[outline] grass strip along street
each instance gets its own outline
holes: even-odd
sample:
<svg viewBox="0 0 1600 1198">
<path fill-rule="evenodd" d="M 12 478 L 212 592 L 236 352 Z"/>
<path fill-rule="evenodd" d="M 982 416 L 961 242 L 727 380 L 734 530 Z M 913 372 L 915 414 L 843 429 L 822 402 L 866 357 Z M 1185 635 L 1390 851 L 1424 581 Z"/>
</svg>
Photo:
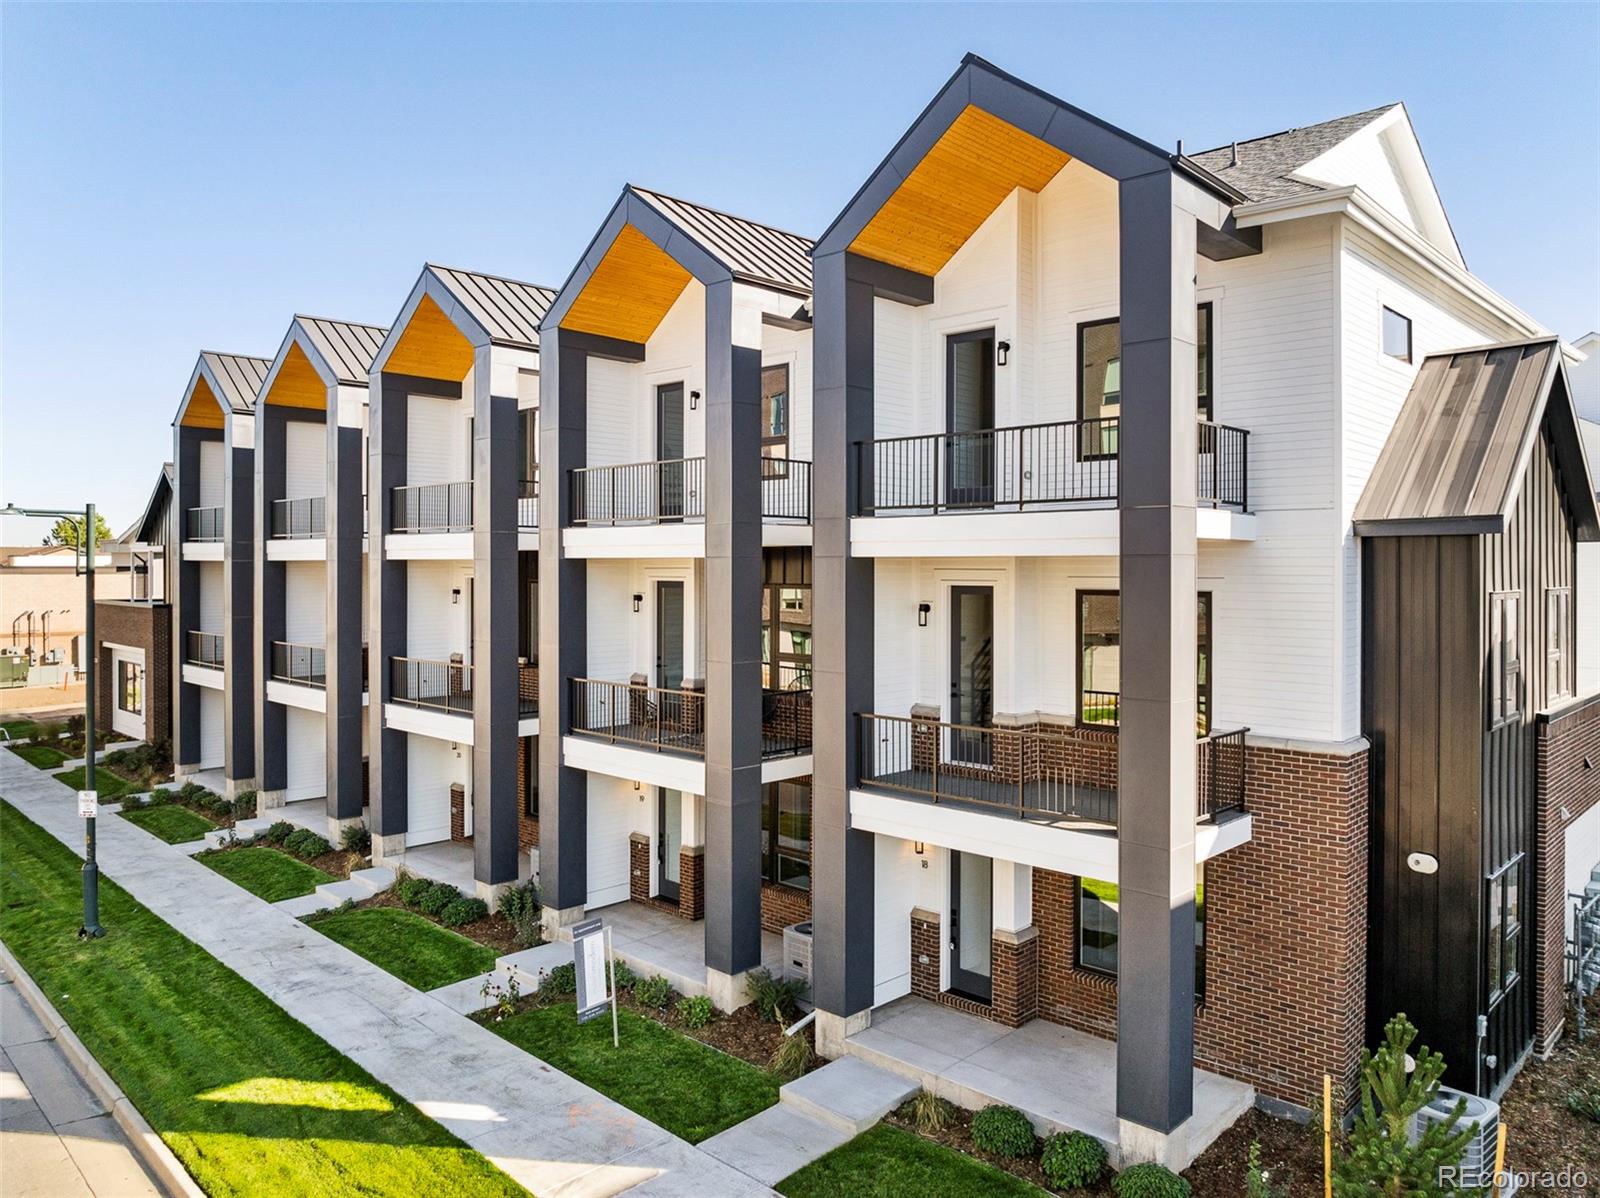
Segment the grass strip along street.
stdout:
<svg viewBox="0 0 1600 1198">
<path fill-rule="evenodd" d="M 306 924 L 417 989 L 426 991 L 493 971 L 496 960 L 496 951 L 405 910 L 383 906 L 349 910 L 336 910 L 307 917 Z"/>
<path fill-rule="evenodd" d="M 82 1040 L 208 1194 L 215 1196 L 278 1194 L 347 1195 L 404 1194 L 411 1198 L 525 1195 L 509 1177 L 303 1026 L 249 984 L 103 877 L 99 896 L 106 938 L 82 943 L 75 937 L 81 915 L 80 862 L 73 852 L 0 800 L 0 935 Z"/>
<path fill-rule="evenodd" d="M 196 860 L 244 889 L 269 903 L 310 894 L 320 885 L 334 881 L 332 875 L 275 849 L 266 847 L 242 847 L 223 852 L 209 852 L 197 856 Z M 194 815 L 178 807 L 150 808 L 150 812 L 179 811 L 187 815 Z"/>
<path fill-rule="evenodd" d="M 838 1198 L 843 1195 L 938 1195 L 942 1198 L 1038 1198 L 1044 1192 L 1023 1180 L 983 1162 L 894 1126 L 879 1124 L 779 1182 L 775 1189 L 788 1198 Z"/>
<path fill-rule="evenodd" d="M 216 830 L 217 825 L 188 809 L 174 805 L 120 811 L 119 816 L 170 844 L 186 843 L 200 839 L 207 833 Z"/>
</svg>

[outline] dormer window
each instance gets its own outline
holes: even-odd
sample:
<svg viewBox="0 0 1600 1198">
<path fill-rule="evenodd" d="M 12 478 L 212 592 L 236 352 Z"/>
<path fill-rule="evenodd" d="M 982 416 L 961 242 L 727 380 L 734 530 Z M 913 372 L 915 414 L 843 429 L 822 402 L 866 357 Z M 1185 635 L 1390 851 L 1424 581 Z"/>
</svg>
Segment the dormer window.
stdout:
<svg viewBox="0 0 1600 1198">
<path fill-rule="evenodd" d="M 1382 352 L 1387 356 L 1406 363 L 1411 363 L 1413 359 L 1412 330 L 1412 323 L 1409 318 L 1384 305 L 1382 309 Z"/>
</svg>

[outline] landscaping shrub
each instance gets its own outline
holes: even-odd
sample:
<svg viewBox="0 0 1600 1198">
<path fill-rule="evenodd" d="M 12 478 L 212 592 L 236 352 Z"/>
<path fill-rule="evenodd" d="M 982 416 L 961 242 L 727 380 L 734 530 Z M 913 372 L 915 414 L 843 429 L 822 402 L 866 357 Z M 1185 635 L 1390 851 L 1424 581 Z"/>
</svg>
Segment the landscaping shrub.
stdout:
<svg viewBox="0 0 1600 1198">
<path fill-rule="evenodd" d="M 704 995 L 683 998 L 676 1005 L 676 1011 L 688 1029 L 699 1029 L 710 1023 L 714 1014 L 714 1008 L 710 999 Z"/>
<path fill-rule="evenodd" d="M 918 1092 L 902 1109 L 903 1116 L 908 1118 L 919 1133 L 932 1136 L 948 1126 L 954 1115 L 954 1109 L 951 1103 L 925 1089 Z"/>
<path fill-rule="evenodd" d="M 447 904 L 439 914 L 440 922 L 449 927 L 458 927 L 488 917 L 488 906 L 483 900 L 476 898 L 459 897 Z"/>
<path fill-rule="evenodd" d="M 464 897 L 457 888 L 441 882 L 432 882 L 419 900 L 418 906 L 426 915 L 439 916 L 449 905 Z"/>
<path fill-rule="evenodd" d="M 67 717 L 66 729 L 70 739 L 80 739 L 84 737 L 86 729 L 86 719 L 84 715 L 77 714 Z"/>
<path fill-rule="evenodd" d="M 65 729 L 61 723 L 57 722 L 38 723 L 28 743 L 35 745 L 42 745 L 54 747 L 55 742 L 59 741 Z"/>
<path fill-rule="evenodd" d="M 364 823 L 358 822 L 345 826 L 341 831 L 341 844 L 344 850 L 356 853 L 364 857 L 369 855 L 371 850 L 371 836 L 370 831 Z"/>
<path fill-rule="evenodd" d="M 575 967 L 571 962 L 553 968 L 543 975 L 539 988 L 540 992 L 558 997 L 574 994 L 576 989 Z"/>
<path fill-rule="evenodd" d="M 131 794 L 121 800 L 121 809 L 123 812 L 141 810 L 150 805 L 142 795 Z"/>
<path fill-rule="evenodd" d="M 786 1024 L 797 1015 L 799 1001 L 805 991 L 805 983 L 799 979 L 785 979 L 774 976 L 770 971 L 763 968 L 751 971 L 747 977 L 747 994 L 753 1002 L 762 1018 Z"/>
<path fill-rule="evenodd" d="M 243 819 L 254 818 L 257 812 L 258 792 L 254 790 L 247 790 L 239 793 L 231 803 L 231 813 L 235 819 Z"/>
<path fill-rule="evenodd" d="M 1175 1174 L 1164 1166 L 1150 1161 L 1130 1166 L 1114 1177 L 1112 1187 L 1118 1198 L 1190 1198 L 1191 1190 L 1189 1182 Z"/>
<path fill-rule="evenodd" d="M 793 1081 L 803 1075 L 811 1059 L 811 1046 L 803 1033 L 784 1037 L 773 1054 L 769 1064 L 770 1071 L 781 1082 Z"/>
<path fill-rule="evenodd" d="M 1600 1083 L 1586 1089 L 1574 1089 L 1566 1098 L 1567 1109 L 1575 1115 L 1600 1124 Z"/>
<path fill-rule="evenodd" d="M 175 801 L 176 796 L 172 790 L 164 787 L 154 789 L 149 793 L 147 803 L 151 806 L 167 805 Z"/>
<path fill-rule="evenodd" d="M 1023 1113 L 1012 1107 L 996 1104 L 983 1108 L 972 1117 L 971 1131 L 973 1142 L 980 1150 L 1004 1157 L 1013 1158 L 1031 1156 L 1035 1147 L 1035 1136 L 1032 1124 Z"/>
<path fill-rule="evenodd" d="M 422 898 L 431 890 L 433 884 L 429 879 L 409 874 L 400 874 L 394 888 L 396 896 L 406 907 L 419 908 Z"/>
<path fill-rule="evenodd" d="M 1098 1180 L 1106 1165 L 1108 1155 L 1099 1140 L 1080 1131 L 1053 1134 L 1046 1140 L 1041 1158 L 1041 1167 L 1048 1181 L 1056 1188 L 1082 1188 L 1090 1186 Z"/>
<path fill-rule="evenodd" d="M 508 889 L 502 893 L 498 906 L 499 913 L 513 925 L 515 941 L 519 948 L 533 947 L 544 942 L 542 930 L 542 900 L 537 884 L 531 880 L 524 885 Z"/>
<path fill-rule="evenodd" d="M 615 984 L 618 990 L 630 990 L 635 987 L 639 979 L 632 969 L 624 962 L 613 958 L 612 965 L 614 970 Z"/>
<path fill-rule="evenodd" d="M 180 787 L 178 793 L 180 799 L 185 802 L 195 802 L 208 793 L 205 788 L 192 780 L 184 782 Z"/>
<path fill-rule="evenodd" d="M 296 825 L 284 820 L 277 820 L 257 836 L 259 839 L 273 845 L 282 845 L 296 830 Z"/>
<path fill-rule="evenodd" d="M 309 829 L 299 828 L 289 834 L 283 842 L 282 847 L 295 856 L 308 860 L 315 858 L 331 851 L 332 847 L 326 838 Z"/>
<path fill-rule="evenodd" d="M 670 982 L 664 977 L 656 975 L 636 981 L 633 987 L 635 998 L 642 1006 L 658 1010 L 666 1008 L 671 992 Z"/>
</svg>

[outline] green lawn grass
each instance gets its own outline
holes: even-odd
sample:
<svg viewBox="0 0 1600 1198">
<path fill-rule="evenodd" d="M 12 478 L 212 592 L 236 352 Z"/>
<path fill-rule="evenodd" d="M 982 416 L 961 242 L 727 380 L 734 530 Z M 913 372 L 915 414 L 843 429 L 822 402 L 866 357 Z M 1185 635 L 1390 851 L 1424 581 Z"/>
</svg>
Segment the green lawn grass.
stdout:
<svg viewBox="0 0 1600 1198">
<path fill-rule="evenodd" d="M 421 916 L 399 908 L 371 907 L 312 916 L 306 920 L 308 925 L 419 990 L 430 990 L 492 971 L 496 960 L 495 950 L 435 924 Z"/>
<path fill-rule="evenodd" d="M 522 1048 L 690 1143 L 697 1143 L 773 1105 L 778 1100 L 778 1083 L 770 1074 L 628 1010 L 620 1011 L 620 1047 L 613 1049 L 611 1019 L 602 1017 L 579 1026 L 573 1003 L 531 1009 L 488 1027 Z"/>
<path fill-rule="evenodd" d="M 120 815 L 142 829 L 170 844 L 179 844 L 199 839 L 214 829 L 218 826 L 196 813 L 175 804 L 167 804 L 131 811 L 122 811 Z"/>
<path fill-rule="evenodd" d="M 275 849 L 266 847 L 245 847 L 226 851 L 217 851 L 200 854 L 196 859 L 242 888 L 269 902 L 275 902 L 312 893 L 318 885 L 335 881 L 333 877 L 325 872 Z"/>
<path fill-rule="evenodd" d="M 30 719 L 12 719 L 0 723 L 0 734 L 7 739 L 19 739 L 28 738 L 34 735 L 38 728 L 37 723 Z"/>
<path fill-rule="evenodd" d="M 133 787 L 129 781 L 102 765 L 97 765 L 95 789 L 101 801 L 111 801 L 118 797 L 131 791 Z M 79 766 L 70 770 L 55 774 L 56 779 L 74 790 L 87 789 L 86 766 Z"/>
<path fill-rule="evenodd" d="M 895 1126 L 880 1123 L 776 1184 L 776 1191 L 791 1198 L 841 1198 L 848 1195 L 916 1196 L 938 1195 L 942 1198 L 1040 1198 L 1045 1192 L 1027 1182 L 986 1163 Z"/>
<path fill-rule="evenodd" d="M 68 758 L 57 749 L 44 745 L 14 745 L 8 747 L 10 751 L 38 769 L 49 770 L 59 768 Z"/>
<path fill-rule="evenodd" d="M 509 1177 L 303 1026 L 232 971 L 143 907 L 107 878 L 100 880 L 100 914 L 107 936 L 81 943 L 76 936 L 81 914 L 80 859 L 4 801 L 0 803 L 0 935 L 77 1034 L 211 1198 L 284 1194 L 364 1198 L 387 1193 L 419 1198 L 526 1194 Z"/>
</svg>

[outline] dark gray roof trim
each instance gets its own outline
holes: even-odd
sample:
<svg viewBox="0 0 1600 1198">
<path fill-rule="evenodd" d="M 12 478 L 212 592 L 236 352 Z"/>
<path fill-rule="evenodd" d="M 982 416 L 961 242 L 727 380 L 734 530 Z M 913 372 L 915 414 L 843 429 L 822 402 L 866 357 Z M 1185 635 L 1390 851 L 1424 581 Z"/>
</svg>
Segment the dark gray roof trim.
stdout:
<svg viewBox="0 0 1600 1198">
<path fill-rule="evenodd" d="M 387 328 L 301 315 L 295 320 L 339 384 L 367 386 L 371 364 L 388 333 Z"/>
<path fill-rule="evenodd" d="M 810 296 L 812 284 L 810 253 L 813 243 L 805 237 L 630 184 L 629 189 L 649 202 L 711 253 L 720 258 L 735 278 Z"/>
<path fill-rule="evenodd" d="M 1600 540 L 1600 512 L 1557 340 L 1550 337 L 1432 354 L 1422 364 L 1357 505 L 1353 520 L 1358 535 L 1441 535 L 1453 532 L 1502 532 L 1518 498 L 1535 443 L 1544 428 L 1549 428 L 1560 478 L 1581 540 Z"/>
<path fill-rule="evenodd" d="M 173 464 L 169 462 L 164 464 L 140 517 L 115 539 L 122 544 L 149 542 L 156 527 L 164 516 L 163 507 L 170 501 L 175 479 Z"/>
<path fill-rule="evenodd" d="M 969 52 L 956 71 L 820 237 L 813 252 L 818 255 L 844 251 L 969 103 L 982 109 L 1118 180 L 1167 169 L 1179 169 L 1201 186 L 1231 202 L 1245 198 L 1230 185 L 1205 172 L 1190 171 L 1178 157 L 1020 79 Z"/>
<path fill-rule="evenodd" d="M 551 288 L 492 275 L 429 263 L 428 267 L 481 325 L 493 342 L 537 350 L 539 325 L 555 294 Z"/>
<path fill-rule="evenodd" d="M 1312 125 L 1287 130 L 1237 143 L 1238 163 L 1233 165 L 1234 145 L 1227 145 L 1189 155 L 1189 160 L 1217 179 L 1238 189 L 1246 198 L 1256 201 L 1291 197 L 1325 190 L 1318 186 L 1288 176 L 1393 109 L 1394 103 L 1375 108 Z"/>
</svg>

